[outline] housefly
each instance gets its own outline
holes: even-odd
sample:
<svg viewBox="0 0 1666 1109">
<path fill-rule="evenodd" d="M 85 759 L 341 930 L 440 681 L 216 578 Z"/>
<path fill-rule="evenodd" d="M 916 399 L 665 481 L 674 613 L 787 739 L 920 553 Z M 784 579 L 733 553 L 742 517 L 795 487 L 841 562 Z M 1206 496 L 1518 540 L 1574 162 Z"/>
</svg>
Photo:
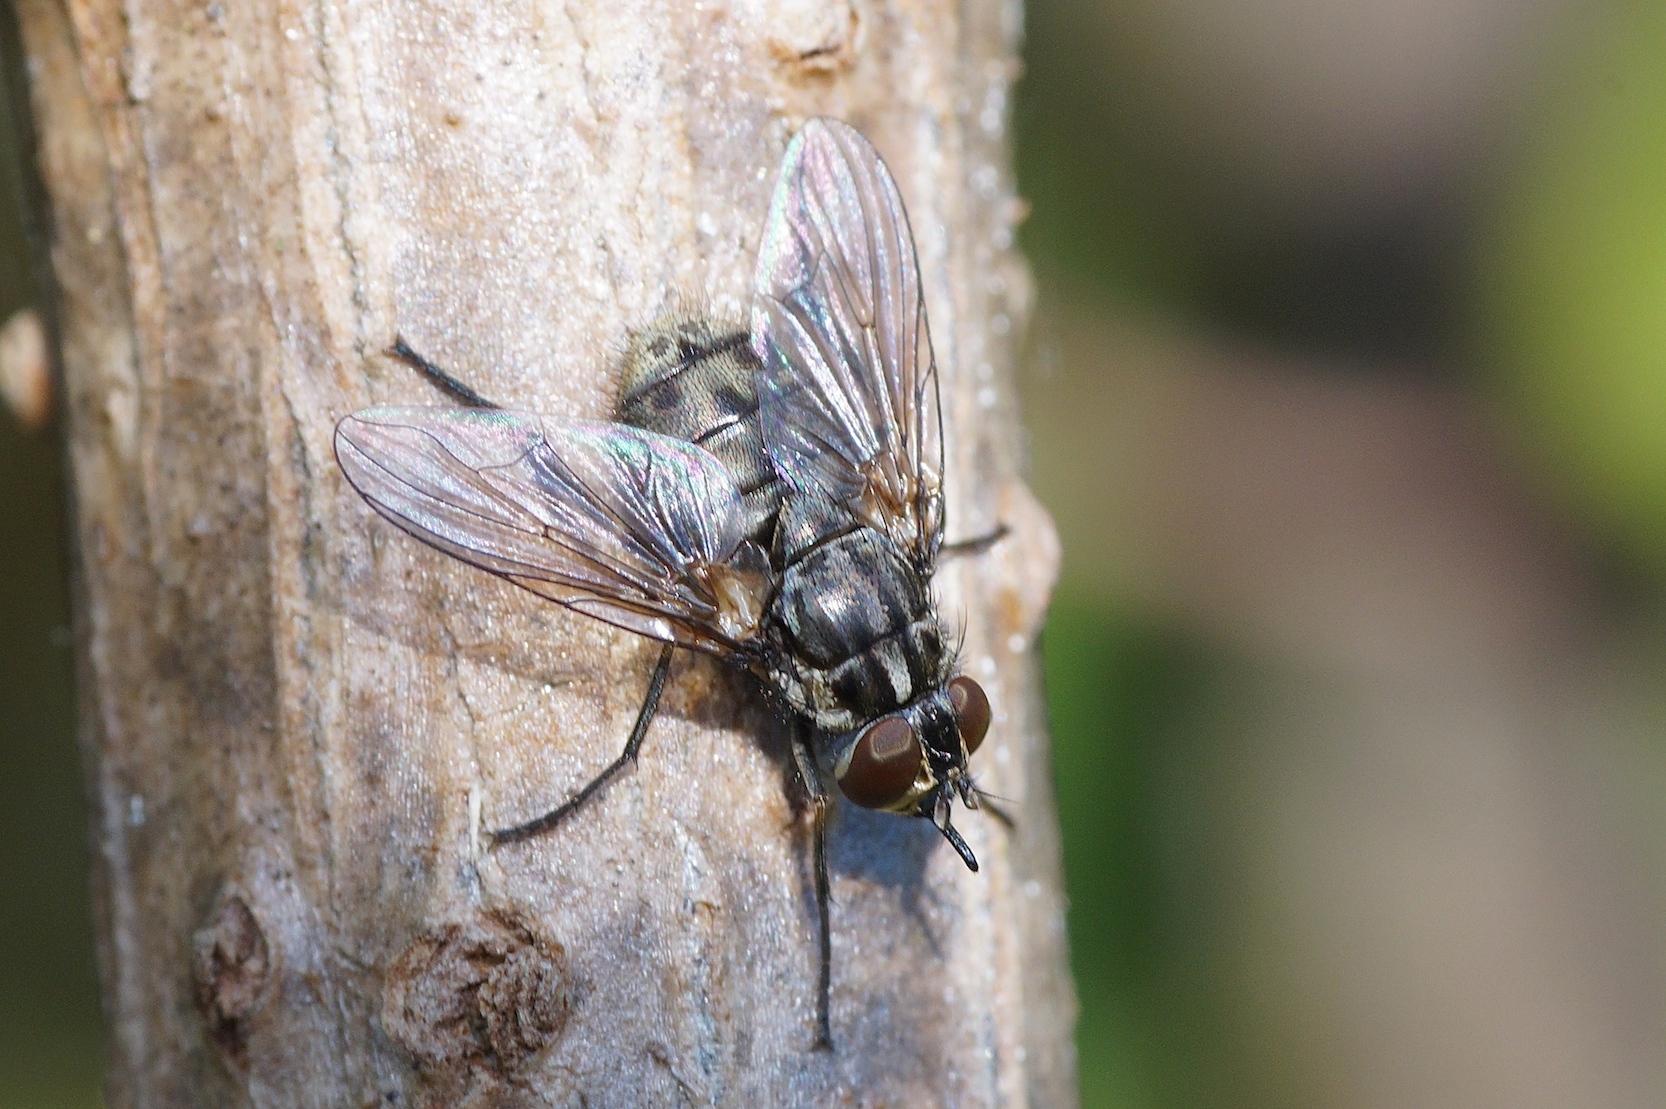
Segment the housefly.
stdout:
<svg viewBox="0 0 1666 1109">
<path fill-rule="evenodd" d="M 937 377 L 912 235 L 896 184 L 875 148 L 852 127 L 829 119 L 811 119 L 791 142 L 782 163 L 759 254 L 749 330 L 680 315 L 635 337 L 616 422 L 554 420 L 497 409 L 401 345 L 396 348 L 473 408 L 367 408 L 340 421 L 335 440 L 338 461 L 352 486 L 382 515 L 420 540 L 557 603 L 664 643 L 622 755 L 567 801 L 541 817 L 492 834 L 496 846 L 553 829 L 636 758 L 678 647 L 710 654 L 747 671 L 795 718 L 794 764 L 812 803 L 821 956 L 817 1046 L 829 1046 L 830 937 L 822 771 L 857 806 L 929 820 L 972 871 L 978 862 L 950 819 L 955 799 L 976 809 L 980 796 L 966 767 L 992 721 L 983 688 L 959 670 L 931 595 L 931 580 L 943 547 L 943 449 Z"/>
</svg>

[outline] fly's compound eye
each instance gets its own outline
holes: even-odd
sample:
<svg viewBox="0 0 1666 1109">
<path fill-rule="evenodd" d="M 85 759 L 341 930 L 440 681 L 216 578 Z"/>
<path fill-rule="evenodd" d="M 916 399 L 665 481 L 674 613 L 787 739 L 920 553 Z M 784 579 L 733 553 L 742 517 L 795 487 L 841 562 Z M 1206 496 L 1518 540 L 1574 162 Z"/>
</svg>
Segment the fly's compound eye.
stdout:
<svg viewBox="0 0 1666 1109">
<path fill-rule="evenodd" d="M 907 795 L 914 784 L 924 758 L 921 743 L 912 726 L 900 716 L 889 715 L 871 724 L 857 739 L 844 766 L 838 768 L 836 779 L 841 790 L 850 801 L 864 808 L 881 809 L 896 805 Z"/>
<path fill-rule="evenodd" d="M 975 680 L 965 676 L 957 676 L 948 683 L 948 695 L 956 716 L 962 740 L 969 755 L 975 752 L 981 744 L 991 723 L 992 713 L 986 694 Z"/>
</svg>

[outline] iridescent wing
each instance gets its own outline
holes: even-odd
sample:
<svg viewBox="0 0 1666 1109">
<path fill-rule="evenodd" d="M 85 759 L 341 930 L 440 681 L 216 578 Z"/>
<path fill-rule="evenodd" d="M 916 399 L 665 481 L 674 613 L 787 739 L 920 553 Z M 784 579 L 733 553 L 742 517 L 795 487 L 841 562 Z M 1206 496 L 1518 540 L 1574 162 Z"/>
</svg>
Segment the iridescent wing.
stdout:
<svg viewBox="0 0 1666 1109">
<path fill-rule="evenodd" d="M 745 566 L 742 499 L 719 460 L 695 445 L 618 424 L 581 421 L 556 423 L 500 410 L 383 407 L 364 410 L 342 419 L 334 437 L 338 461 L 351 484 L 382 515 L 423 542 L 565 606 L 650 637 L 730 657 L 755 635 L 767 582 Z"/>
<path fill-rule="evenodd" d="M 943 450 L 937 380 L 912 236 L 897 186 L 873 145 L 847 124 L 820 118 L 810 120 L 789 145 L 780 172 L 759 256 L 752 321 L 753 345 L 761 361 L 760 410 L 765 444 L 781 476 L 798 492 L 819 492 L 849 505 L 864 522 L 887 532 L 928 566 L 941 544 Z"/>
</svg>

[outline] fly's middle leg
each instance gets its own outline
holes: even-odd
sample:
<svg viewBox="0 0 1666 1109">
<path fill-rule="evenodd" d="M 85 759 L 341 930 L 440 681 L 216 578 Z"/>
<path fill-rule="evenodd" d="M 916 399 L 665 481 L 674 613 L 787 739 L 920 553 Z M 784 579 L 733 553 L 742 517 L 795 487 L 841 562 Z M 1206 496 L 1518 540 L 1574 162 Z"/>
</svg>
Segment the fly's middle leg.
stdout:
<svg viewBox="0 0 1666 1109">
<path fill-rule="evenodd" d="M 623 751 L 617 759 L 559 807 L 531 821 L 489 834 L 489 847 L 530 839 L 552 829 L 586 802 L 626 766 L 635 763 L 648 727 L 655 714 L 669 671 L 676 645 L 665 643 L 649 682 L 647 693 Z"/>
<path fill-rule="evenodd" d="M 809 748 L 809 732 L 802 722 L 795 721 L 792 749 L 796 769 L 810 800 L 813 831 L 814 878 L 818 913 L 820 962 L 817 997 L 817 1038 L 814 1046 L 818 1050 L 832 1050 L 830 1023 L 831 946 L 830 912 L 829 908 L 830 894 L 826 850 L 826 816 L 828 798 L 814 764 L 814 757 Z"/>
</svg>

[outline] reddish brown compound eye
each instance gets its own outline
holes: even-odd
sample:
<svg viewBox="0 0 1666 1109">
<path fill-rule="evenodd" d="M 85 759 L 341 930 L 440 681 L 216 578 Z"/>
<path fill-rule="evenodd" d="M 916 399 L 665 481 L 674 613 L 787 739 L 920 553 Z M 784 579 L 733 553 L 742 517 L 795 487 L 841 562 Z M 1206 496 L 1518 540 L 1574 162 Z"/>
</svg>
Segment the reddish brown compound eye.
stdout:
<svg viewBox="0 0 1666 1109">
<path fill-rule="evenodd" d="M 957 676 L 948 683 L 948 694 L 957 719 L 962 740 L 969 755 L 975 752 L 981 744 L 991 723 L 992 713 L 986 694 L 975 680 L 965 676 Z"/>
<path fill-rule="evenodd" d="M 845 765 L 839 769 L 836 777 L 841 790 L 850 801 L 864 808 L 877 809 L 889 808 L 903 800 L 913 785 L 923 761 L 923 751 L 919 738 L 910 724 L 901 716 L 889 715 L 871 724 L 858 738 Z"/>
</svg>

